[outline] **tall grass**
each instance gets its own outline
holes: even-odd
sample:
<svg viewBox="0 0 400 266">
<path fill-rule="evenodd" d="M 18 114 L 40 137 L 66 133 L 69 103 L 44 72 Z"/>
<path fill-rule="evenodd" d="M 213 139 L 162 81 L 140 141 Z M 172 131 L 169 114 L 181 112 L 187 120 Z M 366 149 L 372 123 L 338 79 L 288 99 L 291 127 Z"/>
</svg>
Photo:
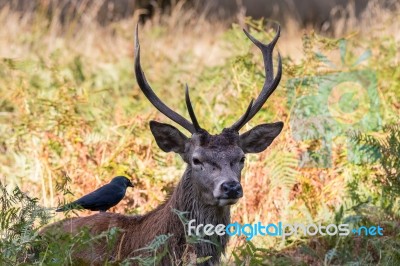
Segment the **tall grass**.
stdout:
<svg viewBox="0 0 400 266">
<path fill-rule="evenodd" d="M 0 102 L 0 180 L 7 187 L 2 190 L 4 201 L 16 186 L 37 204 L 50 209 L 87 193 L 119 174 L 131 177 L 136 186 L 113 211 L 132 214 L 142 214 L 152 209 L 164 200 L 184 171 L 185 166 L 177 155 L 163 153 L 155 144 L 148 127 L 148 120 L 168 121 L 147 102 L 136 83 L 133 74 L 133 30 L 138 16 L 102 27 L 92 20 L 90 13 L 78 23 L 63 25 L 54 17 L 48 17 L 42 10 L 22 15 L 9 11 L 6 6 L 0 12 Z M 232 220 L 242 223 L 259 221 L 268 222 L 339 222 L 354 216 L 366 223 L 381 222 L 387 226 L 388 235 L 380 239 L 350 238 L 312 238 L 294 237 L 284 242 L 276 238 L 257 237 L 249 244 L 241 238 L 232 238 L 225 260 L 227 264 L 269 263 L 360 264 L 376 263 L 387 264 L 399 260 L 396 245 L 398 238 L 398 192 L 390 188 L 398 174 L 398 165 L 389 167 L 394 179 L 387 179 L 387 161 L 362 162 L 358 165 L 348 160 L 347 142 L 355 132 L 335 137 L 332 141 L 330 167 L 302 167 L 302 154 L 310 154 L 322 144 L 317 141 L 298 141 L 292 122 L 294 105 L 289 100 L 289 85 L 293 79 L 367 70 L 376 74 L 382 126 L 398 122 L 400 106 L 399 37 L 399 14 L 372 9 L 369 14 L 382 14 L 378 24 L 332 38 L 326 38 L 309 31 L 301 31 L 295 26 L 284 29 L 277 48 L 282 51 L 284 72 L 281 84 L 266 105 L 244 130 L 266 121 L 285 121 L 284 131 L 267 151 L 248 158 L 242 179 L 245 197 L 233 208 Z M 140 27 L 143 66 L 150 83 L 166 103 L 183 115 L 187 113 L 183 100 L 184 84 L 189 83 L 196 113 L 203 127 L 216 134 L 240 116 L 251 98 L 256 97 L 263 83 L 263 67 L 259 53 L 236 25 L 228 29 L 182 11 L 178 6 L 169 17 L 157 16 Z M 275 34 L 265 22 L 242 18 L 242 23 L 248 25 L 257 38 L 267 41 Z M 377 141 L 364 137 L 358 138 L 377 146 L 386 136 L 385 129 L 372 134 Z M 18 208 L 5 202 L 2 220 L 13 207 L 19 211 L 30 210 L 29 204 Z M 11 240 L 12 224 L 4 224 L 1 238 Z M 19 252 L 16 248 L 20 243 L 2 245 L 2 251 Z M 296 100 L 312 90 L 300 87 L 295 90 Z M 38 223 L 35 228 L 23 231 L 35 242 Z M 17 261 L 15 253 L 4 253 L 3 261 Z M 354 64 L 366 50 L 370 51 L 368 58 L 359 64 Z M 398 137 L 388 138 L 389 147 L 398 145 Z M 48 216 L 43 213 L 32 212 L 31 220 Z M 57 247 L 51 245 L 46 254 L 57 254 Z M 394 155 L 385 153 L 387 146 L 382 147 L 383 159 Z M 57 214 L 52 220 L 61 220 L 63 215 Z M 360 212 L 367 202 L 370 209 Z M 88 236 L 73 240 L 81 243 Z M 367 16 L 361 25 L 371 19 Z M 363 136 L 371 132 L 358 132 Z M 351 220 L 356 225 L 360 220 Z"/>
</svg>

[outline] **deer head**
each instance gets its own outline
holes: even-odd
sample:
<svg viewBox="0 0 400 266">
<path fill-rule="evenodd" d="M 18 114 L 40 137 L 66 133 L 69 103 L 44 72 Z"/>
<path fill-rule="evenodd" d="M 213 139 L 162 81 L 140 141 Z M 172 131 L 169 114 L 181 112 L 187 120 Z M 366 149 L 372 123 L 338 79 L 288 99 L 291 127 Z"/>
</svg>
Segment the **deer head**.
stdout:
<svg viewBox="0 0 400 266">
<path fill-rule="evenodd" d="M 139 86 L 150 102 L 163 114 L 190 132 L 191 136 L 187 137 L 172 125 L 151 121 L 150 128 L 159 147 L 164 151 L 178 153 L 188 165 L 187 174 L 182 178 L 190 178 L 197 198 L 205 205 L 218 206 L 225 206 L 235 204 L 243 195 L 241 183 L 241 174 L 245 161 L 245 153 L 258 153 L 264 151 L 280 133 L 283 127 L 283 122 L 261 124 L 244 133 L 240 134 L 240 129 L 255 116 L 269 97 L 277 87 L 281 79 L 282 69 L 281 57 L 278 53 L 278 69 L 275 77 L 273 72 L 273 51 L 280 34 L 280 26 L 272 42 L 266 45 L 257 40 L 244 29 L 244 33 L 262 52 L 265 70 L 265 80 L 262 90 L 255 101 L 251 101 L 245 113 L 231 126 L 224 129 L 220 134 L 212 135 L 200 126 L 194 113 L 189 95 L 189 90 L 187 85 L 185 99 L 191 122 L 168 107 L 154 92 L 147 81 L 140 63 L 140 49 L 137 26 L 136 31 L 135 60 L 135 74 Z"/>
</svg>

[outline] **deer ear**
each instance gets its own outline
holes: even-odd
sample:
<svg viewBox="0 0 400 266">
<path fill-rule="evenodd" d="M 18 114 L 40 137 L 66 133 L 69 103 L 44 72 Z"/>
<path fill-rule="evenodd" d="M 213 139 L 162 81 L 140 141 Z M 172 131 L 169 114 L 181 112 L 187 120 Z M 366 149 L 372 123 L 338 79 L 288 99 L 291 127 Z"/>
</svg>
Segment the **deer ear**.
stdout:
<svg viewBox="0 0 400 266">
<path fill-rule="evenodd" d="M 150 121 L 150 128 L 152 133 L 155 138 L 157 144 L 164 152 L 168 152 L 172 151 L 180 154 L 184 153 L 185 149 L 185 143 L 188 138 L 176 128 L 168 124 L 161 123 L 154 121 Z"/>
<path fill-rule="evenodd" d="M 274 123 L 268 123 L 259 125 L 244 133 L 240 137 L 240 146 L 244 153 L 258 153 L 264 151 L 280 133 L 283 127 L 283 122 L 278 122 Z"/>
</svg>

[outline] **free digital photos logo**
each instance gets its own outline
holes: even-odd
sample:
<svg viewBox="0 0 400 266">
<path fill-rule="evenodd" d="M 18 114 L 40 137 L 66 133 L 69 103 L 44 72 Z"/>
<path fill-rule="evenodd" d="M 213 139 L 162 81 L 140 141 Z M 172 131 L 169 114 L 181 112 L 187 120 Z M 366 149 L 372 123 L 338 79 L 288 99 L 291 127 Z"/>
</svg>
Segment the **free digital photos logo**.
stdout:
<svg viewBox="0 0 400 266">
<path fill-rule="evenodd" d="M 380 225 L 374 226 L 363 226 L 356 228 L 351 228 L 350 224 L 343 223 L 338 225 L 334 224 L 323 225 L 320 223 L 314 224 L 316 223 L 304 224 L 300 223 L 288 224 L 280 222 L 265 224 L 259 222 L 251 224 L 248 223 L 244 224 L 240 224 L 237 222 L 226 225 L 222 224 L 215 225 L 209 224 L 197 224 L 195 219 L 193 219 L 188 222 L 187 232 L 189 236 L 205 236 L 219 235 L 221 236 L 226 234 L 230 236 L 245 236 L 247 241 L 251 240 L 256 236 L 265 236 L 280 237 L 283 241 L 287 238 L 294 235 L 313 236 L 317 235 L 317 234 L 322 236 L 327 235 L 331 236 L 336 235 L 343 236 L 347 236 L 351 234 L 355 235 L 376 236 L 383 236 L 383 229 Z"/>
<path fill-rule="evenodd" d="M 331 167 L 332 142 L 337 137 L 346 137 L 348 161 L 355 163 L 362 163 L 370 160 L 362 153 L 367 147 L 356 146 L 351 140 L 349 132 L 376 132 L 382 129 L 382 121 L 380 113 L 380 103 L 377 85 L 377 79 L 375 71 L 366 69 L 343 72 L 323 55 L 317 53 L 318 58 L 332 69 L 328 74 L 317 76 L 302 77 L 289 80 L 286 86 L 288 99 L 287 103 L 290 110 L 290 125 L 293 138 L 297 141 L 308 144 L 308 149 L 300 155 L 300 167 L 308 167 L 327 168 Z M 369 58 L 371 51 L 366 51 L 351 65 L 346 68 L 351 69 L 356 69 L 356 66 Z M 342 64 L 345 64 L 346 43 L 343 39 L 341 46 L 341 52 Z"/>
</svg>

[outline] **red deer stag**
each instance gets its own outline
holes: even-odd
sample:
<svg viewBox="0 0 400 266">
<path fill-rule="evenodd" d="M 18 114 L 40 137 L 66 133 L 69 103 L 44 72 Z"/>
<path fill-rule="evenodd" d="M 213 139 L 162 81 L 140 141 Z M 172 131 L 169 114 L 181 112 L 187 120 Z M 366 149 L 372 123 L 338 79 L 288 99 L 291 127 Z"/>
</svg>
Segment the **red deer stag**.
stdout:
<svg viewBox="0 0 400 266">
<path fill-rule="evenodd" d="M 139 86 L 150 102 L 161 112 L 169 118 L 190 132 L 191 137 L 187 137 L 172 125 L 150 121 L 150 128 L 159 147 L 164 151 L 178 153 L 187 164 L 187 168 L 172 194 L 165 202 L 152 211 L 141 216 L 129 216 L 113 213 L 101 213 L 86 217 L 74 218 L 61 221 L 57 224 L 64 231 L 74 233 L 86 226 L 92 234 L 98 234 L 114 227 L 120 228 L 122 232 L 111 252 L 106 252 L 106 243 L 101 242 L 91 249 L 78 251 L 74 255 L 74 259 L 95 264 L 108 260 L 120 260 L 141 254 L 137 250 L 146 246 L 158 235 L 173 234 L 168 240 L 169 256 L 165 256 L 161 261 L 161 265 L 171 265 L 176 258 L 181 258 L 187 245 L 184 226 L 173 209 L 187 213 L 189 220 L 195 219 L 197 224 L 230 224 L 230 206 L 236 203 L 243 195 L 241 183 L 241 172 L 244 165 L 246 153 L 258 153 L 264 151 L 280 133 L 283 127 L 283 122 L 261 124 L 240 135 L 239 130 L 249 121 L 253 118 L 277 87 L 281 79 L 282 69 L 281 59 L 279 53 L 277 73 L 275 78 L 273 72 L 273 51 L 280 34 L 279 26 L 277 32 L 272 42 L 266 45 L 257 40 L 244 29 L 245 34 L 261 51 L 263 56 L 266 78 L 261 92 L 255 101 L 251 101 L 245 113 L 231 126 L 223 130 L 220 134 L 212 135 L 200 126 L 195 116 L 189 96 L 188 88 L 186 87 L 186 104 L 192 123 L 171 109 L 160 100 L 149 85 L 142 70 L 140 59 L 140 48 L 138 36 L 138 29 L 136 27 L 135 70 L 136 78 Z M 227 234 L 221 236 L 215 235 L 213 239 L 217 244 L 213 244 L 208 241 L 201 241 L 192 247 L 198 257 L 212 257 L 202 265 L 213 265 L 218 263 L 228 241 Z"/>
</svg>

